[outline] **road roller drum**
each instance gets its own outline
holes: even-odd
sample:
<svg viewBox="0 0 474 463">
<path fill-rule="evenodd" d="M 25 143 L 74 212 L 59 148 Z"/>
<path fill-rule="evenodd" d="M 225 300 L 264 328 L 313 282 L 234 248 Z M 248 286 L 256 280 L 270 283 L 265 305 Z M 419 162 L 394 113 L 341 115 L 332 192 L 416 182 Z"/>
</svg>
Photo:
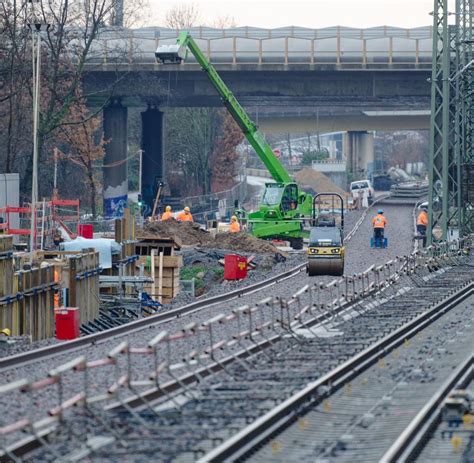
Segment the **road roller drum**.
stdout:
<svg viewBox="0 0 474 463">
<path fill-rule="evenodd" d="M 344 272 L 344 261 L 343 257 L 335 258 L 327 258 L 320 257 L 316 258 L 308 258 L 308 276 L 328 275 L 337 276 L 342 276 Z"/>
</svg>

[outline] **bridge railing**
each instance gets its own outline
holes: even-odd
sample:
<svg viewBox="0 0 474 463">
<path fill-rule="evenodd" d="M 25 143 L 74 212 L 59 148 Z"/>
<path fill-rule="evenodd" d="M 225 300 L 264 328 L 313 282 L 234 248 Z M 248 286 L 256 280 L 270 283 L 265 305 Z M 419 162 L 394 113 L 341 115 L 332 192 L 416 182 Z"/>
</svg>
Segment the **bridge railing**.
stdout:
<svg viewBox="0 0 474 463">
<path fill-rule="evenodd" d="M 356 65 L 369 66 L 397 66 L 404 65 L 429 67 L 431 63 L 432 35 L 432 27 L 409 29 L 393 28 L 388 26 L 366 29 L 356 29 L 337 26 L 323 29 L 310 29 L 294 27 L 277 29 L 239 28 L 228 29 L 192 28 L 191 32 L 201 48 L 212 62 L 219 64 L 231 64 L 286 65 L 295 64 L 352 66 Z M 107 29 L 102 32 L 94 48 L 95 54 L 92 61 L 98 64 L 114 64 L 155 63 L 154 52 L 159 45 L 174 43 L 179 31 L 161 28 L 131 29 Z M 191 55 L 184 66 L 189 66 L 196 62 Z"/>
</svg>

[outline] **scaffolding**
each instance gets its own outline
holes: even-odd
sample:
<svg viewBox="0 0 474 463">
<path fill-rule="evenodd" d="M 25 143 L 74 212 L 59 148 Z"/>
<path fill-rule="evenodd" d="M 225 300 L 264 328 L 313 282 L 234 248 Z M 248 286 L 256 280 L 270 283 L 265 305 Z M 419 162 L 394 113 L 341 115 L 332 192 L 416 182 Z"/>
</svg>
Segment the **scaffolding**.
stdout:
<svg viewBox="0 0 474 463">
<path fill-rule="evenodd" d="M 18 237 L 16 241 L 24 244 L 28 244 L 32 228 L 34 231 L 34 250 L 46 249 L 52 246 L 55 232 L 58 228 L 64 230 L 71 239 L 77 237 L 77 230 L 80 219 L 80 200 L 67 200 L 55 199 L 50 201 L 44 201 L 36 203 L 33 228 L 31 225 L 31 206 L 17 207 L 7 206 L 0 209 L 0 233 L 13 235 Z M 14 226 L 15 222 L 19 225 Z"/>
</svg>

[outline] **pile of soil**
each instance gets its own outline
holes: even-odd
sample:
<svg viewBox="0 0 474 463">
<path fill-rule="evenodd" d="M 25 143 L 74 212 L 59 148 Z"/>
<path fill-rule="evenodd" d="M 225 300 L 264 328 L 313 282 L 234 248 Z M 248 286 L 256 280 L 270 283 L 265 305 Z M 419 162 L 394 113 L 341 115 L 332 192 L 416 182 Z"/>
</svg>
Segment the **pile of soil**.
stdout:
<svg viewBox="0 0 474 463">
<path fill-rule="evenodd" d="M 305 190 L 305 186 L 308 187 L 316 192 L 333 192 L 338 193 L 344 196 L 346 192 L 332 181 L 331 179 L 324 174 L 320 172 L 318 172 L 311 168 L 305 168 L 300 171 L 296 172 L 294 175 L 295 180 L 303 191 Z"/>
<path fill-rule="evenodd" d="M 183 245 L 198 246 L 203 246 L 214 241 L 210 234 L 210 233 L 202 229 L 199 224 L 192 222 L 179 222 L 173 219 L 169 219 L 171 220 L 148 223 L 145 227 L 145 232 L 159 236 L 166 236 L 171 237 L 176 236 L 180 238 Z"/>
<path fill-rule="evenodd" d="M 265 254 L 273 254 L 277 253 L 282 254 L 282 252 L 271 242 L 257 238 L 244 232 L 240 232 L 238 233 L 221 233 L 217 234 L 212 247 L 218 249 L 225 249 L 239 251 L 243 251 L 248 253 Z"/>
<path fill-rule="evenodd" d="M 191 222 L 178 222 L 175 220 L 170 220 L 163 222 L 156 222 L 147 224 L 145 228 L 146 233 L 161 236 L 176 236 L 181 239 L 183 245 L 188 246 L 195 246 L 210 249 L 221 249 L 238 251 L 247 253 L 266 254 L 272 255 L 277 254 L 285 255 L 274 245 L 271 242 L 257 238 L 244 232 L 234 233 L 218 233 L 214 239 L 208 231 L 201 229 L 199 224 Z"/>
</svg>

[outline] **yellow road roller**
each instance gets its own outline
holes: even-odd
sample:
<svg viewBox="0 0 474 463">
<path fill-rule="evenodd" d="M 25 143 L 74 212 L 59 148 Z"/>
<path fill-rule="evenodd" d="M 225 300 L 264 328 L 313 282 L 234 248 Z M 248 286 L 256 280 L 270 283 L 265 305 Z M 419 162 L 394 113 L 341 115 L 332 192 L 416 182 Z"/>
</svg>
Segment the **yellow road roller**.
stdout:
<svg viewBox="0 0 474 463">
<path fill-rule="evenodd" d="M 308 276 L 327 275 L 342 276 L 344 272 L 344 250 L 343 239 L 344 217 L 344 204 L 342 196 L 336 193 L 319 193 L 313 199 L 313 213 L 312 226 L 310 230 L 309 244 L 307 253 L 308 257 L 307 270 Z"/>
</svg>

